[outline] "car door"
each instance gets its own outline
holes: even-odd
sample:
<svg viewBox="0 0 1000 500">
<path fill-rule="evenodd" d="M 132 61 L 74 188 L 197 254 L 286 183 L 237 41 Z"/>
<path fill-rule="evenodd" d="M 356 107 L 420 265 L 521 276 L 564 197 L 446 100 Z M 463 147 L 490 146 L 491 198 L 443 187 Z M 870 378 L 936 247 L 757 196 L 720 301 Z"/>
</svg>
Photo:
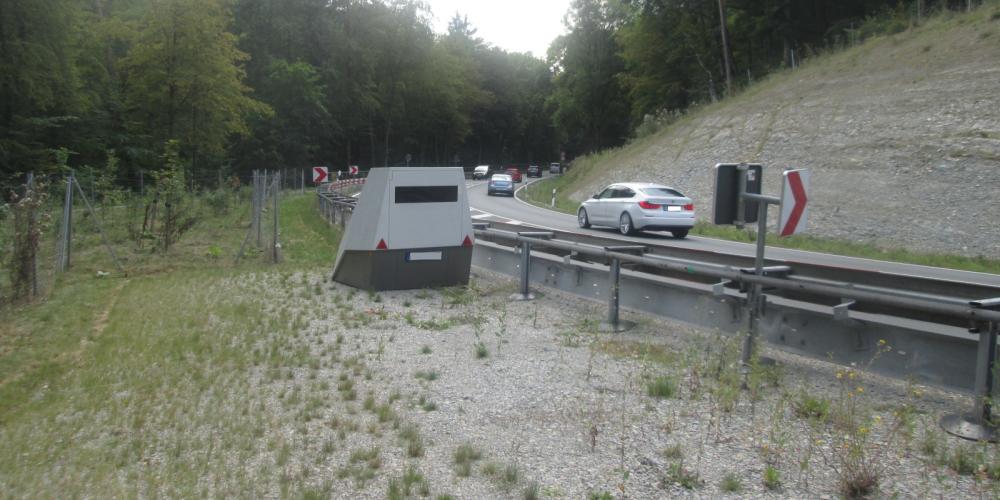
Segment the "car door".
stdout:
<svg viewBox="0 0 1000 500">
<path fill-rule="evenodd" d="M 606 204 L 607 216 L 610 224 L 617 225 L 622 212 L 627 211 L 628 207 L 636 193 L 628 187 L 620 186 L 615 188 L 607 205 Z"/>
<path fill-rule="evenodd" d="M 592 222 L 603 225 L 612 224 L 616 224 L 616 222 L 610 223 L 608 217 L 608 204 L 612 202 L 612 198 L 616 189 L 616 186 L 609 186 L 599 193 L 597 199 L 593 200 L 592 206 L 594 207 L 592 215 L 591 211 L 588 207 L 588 214 Z"/>
</svg>

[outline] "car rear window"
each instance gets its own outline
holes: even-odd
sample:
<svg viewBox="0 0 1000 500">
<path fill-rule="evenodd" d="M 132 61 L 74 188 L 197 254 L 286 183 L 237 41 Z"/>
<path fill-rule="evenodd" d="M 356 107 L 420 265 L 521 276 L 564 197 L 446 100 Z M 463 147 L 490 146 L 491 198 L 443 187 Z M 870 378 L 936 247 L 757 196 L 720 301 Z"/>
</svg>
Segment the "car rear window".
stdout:
<svg viewBox="0 0 1000 500">
<path fill-rule="evenodd" d="M 655 196 L 672 196 L 683 197 L 683 194 L 675 190 L 667 188 L 642 188 L 639 190 L 648 195 Z"/>
<path fill-rule="evenodd" d="M 399 204 L 404 203 L 438 203 L 457 202 L 458 186 L 450 185 L 452 186 L 397 186 L 395 189 L 395 203 Z"/>
</svg>

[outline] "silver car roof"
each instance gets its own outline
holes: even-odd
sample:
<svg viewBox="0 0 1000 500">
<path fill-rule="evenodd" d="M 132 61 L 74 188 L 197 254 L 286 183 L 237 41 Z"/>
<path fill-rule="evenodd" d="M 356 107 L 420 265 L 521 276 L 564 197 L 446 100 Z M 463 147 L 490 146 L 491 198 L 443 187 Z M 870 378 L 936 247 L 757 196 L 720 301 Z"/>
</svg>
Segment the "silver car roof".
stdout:
<svg viewBox="0 0 1000 500">
<path fill-rule="evenodd" d="M 607 185 L 605 188 L 613 186 L 618 186 L 625 187 L 633 189 L 654 188 L 664 188 L 673 190 L 677 190 L 670 186 L 660 184 L 650 183 L 628 182 L 622 183 L 615 183 Z"/>
</svg>

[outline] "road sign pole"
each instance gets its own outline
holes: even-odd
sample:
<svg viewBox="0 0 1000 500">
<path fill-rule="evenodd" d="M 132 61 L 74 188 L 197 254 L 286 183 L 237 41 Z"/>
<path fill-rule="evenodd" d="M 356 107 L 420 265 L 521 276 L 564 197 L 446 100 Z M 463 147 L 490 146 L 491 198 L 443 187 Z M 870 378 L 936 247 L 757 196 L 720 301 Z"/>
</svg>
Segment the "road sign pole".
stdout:
<svg viewBox="0 0 1000 500">
<path fill-rule="evenodd" d="M 747 292 L 746 309 L 748 319 L 747 332 L 744 337 L 741 358 L 741 371 L 743 375 L 743 387 L 747 387 L 747 382 L 759 331 L 759 322 L 764 310 L 765 298 L 761 285 L 754 283 Z M 774 197 L 748 193 L 741 190 L 739 207 L 742 213 L 737 217 L 742 221 L 745 214 L 745 204 L 749 202 L 757 202 L 757 236 L 754 274 L 758 276 L 764 276 L 764 268 L 766 245 L 767 221 L 767 208 L 769 204 L 780 205 L 782 199 Z M 743 172 L 740 176 L 741 189 L 745 190 L 747 173 Z"/>
</svg>

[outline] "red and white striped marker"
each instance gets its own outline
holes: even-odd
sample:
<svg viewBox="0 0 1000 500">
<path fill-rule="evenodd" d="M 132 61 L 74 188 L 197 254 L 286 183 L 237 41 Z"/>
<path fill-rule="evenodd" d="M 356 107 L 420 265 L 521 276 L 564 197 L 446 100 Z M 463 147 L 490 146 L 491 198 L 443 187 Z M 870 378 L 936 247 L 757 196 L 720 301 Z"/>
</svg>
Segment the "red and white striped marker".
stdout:
<svg viewBox="0 0 1000 500">
<path fill-rule="evenodd" d="M 783 237 L 804 232 L 807 226 L 807 208 L 808 198 L 807 194 L 810 174 L 808 170 L 801 169 L 797 170 L 788 170 L 783 173 L 783 183 L 781 199 L 781 210 L 778 229 L 779 235 Z"/>
</svg>

